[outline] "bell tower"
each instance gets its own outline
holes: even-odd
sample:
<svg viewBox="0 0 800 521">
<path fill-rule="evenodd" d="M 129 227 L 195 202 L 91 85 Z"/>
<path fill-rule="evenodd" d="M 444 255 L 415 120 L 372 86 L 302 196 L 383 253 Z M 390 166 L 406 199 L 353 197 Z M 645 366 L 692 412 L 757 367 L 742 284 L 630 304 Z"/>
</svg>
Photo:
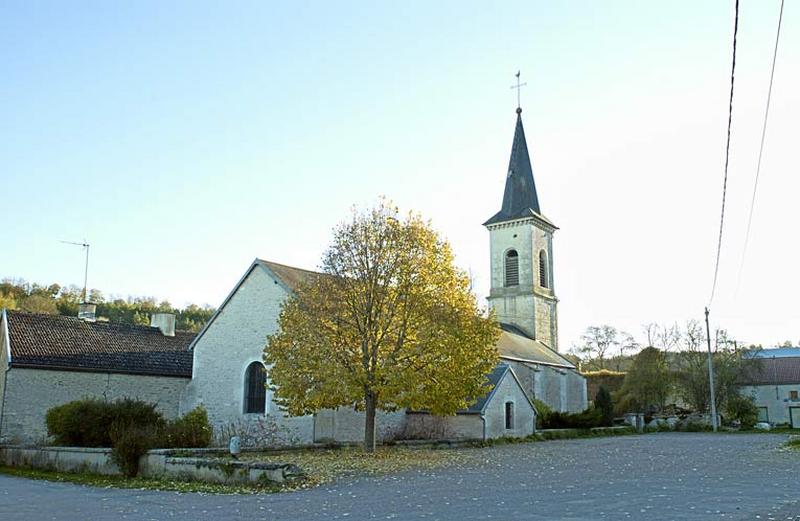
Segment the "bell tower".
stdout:
<svg viewBox="0 0 800 521">
<path fill-rule="evenodd" d="M 522 108 L 517 108 L 516 125 L 509 164 L 506 174 L 505 187 L 501 210 L 483 224 L 490 232 L 491 287 L 488 301 L 499 322 L 516 327 L 528 336 L 554 350 L 558 351 L 557 300 L 554 289 L 553 264 L 553 235 L 558 228 L 541 213 L 521 117 Z"/>
</svg>

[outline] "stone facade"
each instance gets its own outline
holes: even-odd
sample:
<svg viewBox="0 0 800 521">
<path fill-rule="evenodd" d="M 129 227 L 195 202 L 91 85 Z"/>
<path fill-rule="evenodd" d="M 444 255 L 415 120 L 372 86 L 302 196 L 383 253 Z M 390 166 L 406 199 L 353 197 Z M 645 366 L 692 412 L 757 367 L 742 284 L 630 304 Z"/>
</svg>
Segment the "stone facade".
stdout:
<svg viewBox="0 0 800 521">
<path fill-rule="evenodd" d="M 181 411 L 185 412 L 199 405 L 204 405 L 216 430 L 227 427 L 246 428 L 245 424 L 268 420 L 277 438 L 271 441 L 293 444 L 307 444 L 313 442 L 314 421 L 312 416 L 292 417 L 283 412 L 273 401 L 271 392 L 267 393 L 265 414 L 244 414 L 244 388 L 245 371 L 252 362 L 261 360 L 268 335 L 276 331 L 281 304 L 291 291 L 277 277 L 256 261 L 248 270 L 243 278 L 193 345 L 193 375 L 181 401 Z"/>
<path fill-rule="evenodd" d="M 364 439 L 365 423 L 365 416 L 363 412 L 356 411 L 351 408 L 342 407 L 335 410 L 326 409 L 318 412 L 314 416 L 314 442 L 334 441 L 341 442 L 359 442 Z M 401 436 L 405 429 L 406 416 L 404 411 L 389 412 L 377 411 L 376 418 L 376 439 L 381 442 L 395 439 Z"/>
<path fill-rule="evenodd" d="M 505 360 L 513 368 L 523 388 L 531 397 L 542 401 L 555 411 L 575 413 L 583 411 L 587 406 L 587 391 L 585 379 L 573 369 L 564 368 L 526 362 Z"/>
<path fill-rule="evenodd" d="M 167 418 L 174 418 L 178 415 L 180 395 L 187 382 L 187 378 L 75 371 L 64 371 L 11 367 L 5 374 L 2 419 L 0 426 L 0 439 L 7 443 L 39 443 L 47 438 L 45 419 L 46 412 L 51 408 L 71 401 L 89 397 L 110 400 L 133 398 L 157 404 L 157 409 Z"/>
<path fill-rule="evenodd" d="M 486 404 L 483 414 L 485 421 L 485 432 L 484 439 L 489 439 L 503 437 L 524 437 L 535 433 L 535 410 L 530 403 L 525 393 L 511 371 L 509 371 L 492 392 L 490 399 Z M 511 428 L 506 428 L 506 403 L 513 403 L 513 419 Z"/>
<path fill-rule="evenodd" d="M 760 408 L 759 421 L 765 421 L 774 425 L 779 424 L 787 424 L 796 428 L 800 428 L 800 398 L 792 399 L 792 390 L 800 396 L 800 383 L 785 385 L 765 385 L 747 386 L 741 388 L 742 394 L 752 396 L 755 400 L 756 406 Z"/>
<path fill-rule="evenodd" d="M 498 321 L 514 325 L 518 327 L 530 336 L 554 350 L 558 351 L 558 342 L 556 312 L 557 302 L 554 290 L 552 239 L 554 228 L 532 218 L 489 225 L 490 237 L 490 253 L 491 287 L 488 299 L 490 307 L 495 310 Z M 510 250 L 515 250 L 518 255 L 519 285 L 505 286 L 506 256 Z M 547 278 L 545 288 L 539 278 L 539 254 L 545 254 Z"/>
</svg>

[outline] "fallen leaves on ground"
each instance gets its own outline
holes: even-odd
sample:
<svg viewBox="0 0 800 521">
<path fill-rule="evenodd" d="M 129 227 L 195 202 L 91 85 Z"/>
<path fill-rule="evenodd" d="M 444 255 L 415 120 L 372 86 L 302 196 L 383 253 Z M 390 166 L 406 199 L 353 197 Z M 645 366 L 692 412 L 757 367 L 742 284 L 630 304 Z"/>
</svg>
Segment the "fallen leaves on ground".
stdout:
<svg viewBox="0 0 800 521">
<path fill-rule="evenodd" d="M 467 449 L 445 449 L 394 447 L 380 447 L 373 453 L 368 453 L 359 448 L 315 449 L 314 450 L 249 453 L 243 455 L 243 459 L 260 462 L 281 464 L 288 463 L 294 464 L 301 468 L 308 476 L 306 480 L 298 484 L 299 489 L 331 482 L 338 478 L 359 475 L 379 475 L 418 470 L 429 470 L 466 462 L 474 455 L 476 451 Z"/>
</svg>

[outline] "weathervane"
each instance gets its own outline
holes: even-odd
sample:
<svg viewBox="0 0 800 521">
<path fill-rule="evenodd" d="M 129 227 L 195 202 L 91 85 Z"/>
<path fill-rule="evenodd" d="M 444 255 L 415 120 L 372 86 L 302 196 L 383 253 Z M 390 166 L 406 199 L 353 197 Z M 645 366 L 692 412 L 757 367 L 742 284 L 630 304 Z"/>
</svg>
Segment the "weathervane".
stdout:
<svg viewBox="0 0 800 521">
<path fill-rule="evenodd" d="M 515 76 L 517 80 L 515 85 L 510 87 L 513 89 L 517 89 L 517 94 L 518 102 L 517 113 L 521 113 L 521 105 L 520 92 L 522 87 L 527 85 L 527 83 L 520 83 L 521 70 L 520 72 L 519 69 Z"/>
</svg>

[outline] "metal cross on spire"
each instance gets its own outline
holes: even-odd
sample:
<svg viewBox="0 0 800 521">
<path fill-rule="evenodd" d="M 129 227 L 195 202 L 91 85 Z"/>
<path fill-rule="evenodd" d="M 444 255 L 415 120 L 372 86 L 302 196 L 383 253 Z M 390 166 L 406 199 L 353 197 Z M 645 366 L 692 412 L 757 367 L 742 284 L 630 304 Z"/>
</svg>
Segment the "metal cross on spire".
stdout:
<svg viewBox="0 0 800 521">
<path fill-rule="evenodd" d="M 520 92 L 522 87 L 527 85 L 527 83 L 520 83 L 521 70 L 520 72 L 519 69 L 515 76 L 517 80 L 515 85 L 510 87 L 517 90 L 518 105 L 517 109 L 518 113 L 521 112 L 521 101 Z"/>
</svg>

